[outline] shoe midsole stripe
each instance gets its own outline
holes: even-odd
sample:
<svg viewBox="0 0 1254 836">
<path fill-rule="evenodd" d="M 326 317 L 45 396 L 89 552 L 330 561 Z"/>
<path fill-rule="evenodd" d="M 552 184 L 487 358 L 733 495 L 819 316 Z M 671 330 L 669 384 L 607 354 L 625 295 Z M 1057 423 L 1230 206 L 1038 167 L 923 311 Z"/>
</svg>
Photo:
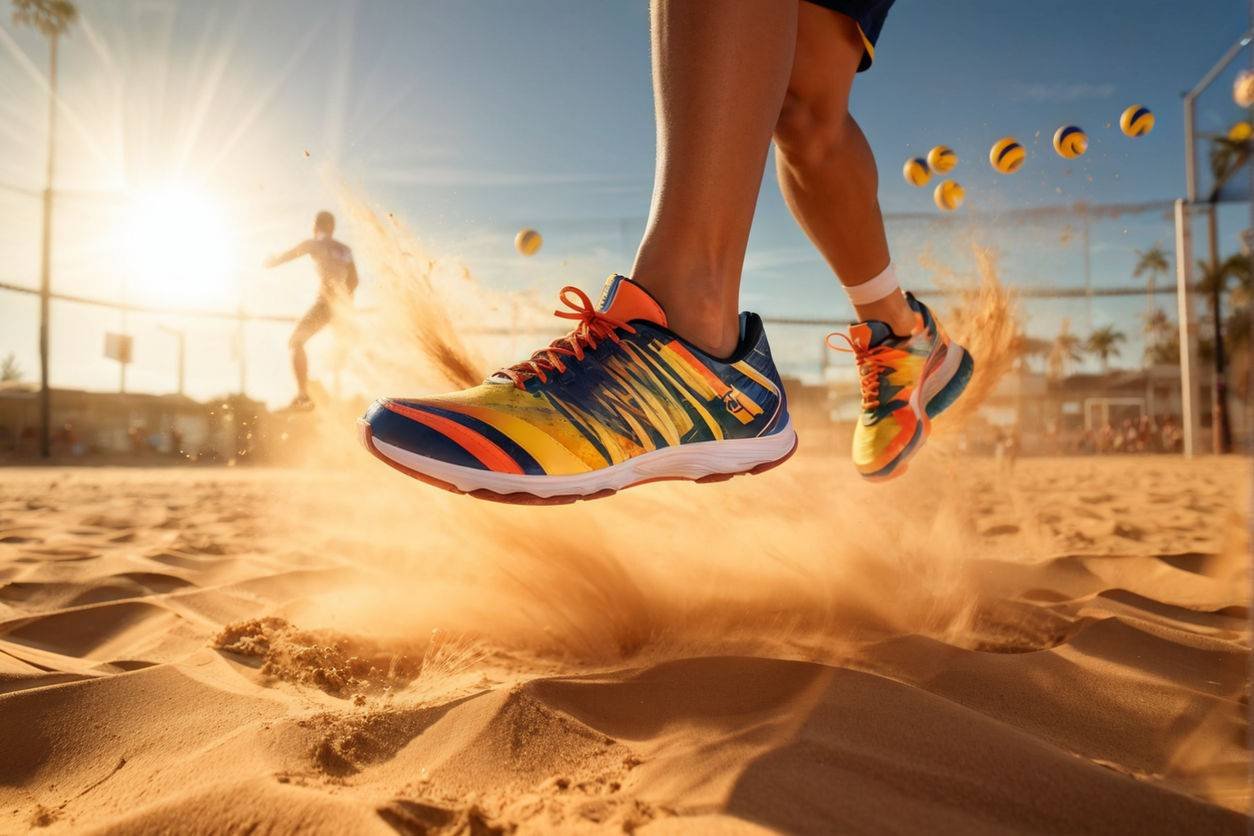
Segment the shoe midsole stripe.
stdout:
<svg viewBox="0 0 1254 836">
<path fill-rule="evenodd" d="M 783 430 L 770 435 L 750 438 L 688 443 L 644 453 L 624 462 L 581 474 L 550 476 L 523 475 L 498 473 L 452 464 L 416 454 L 373 437 L 372 442 L 379 453 L 406 468 L 450 484 L 463 491 L 486 490 L 501 494 L 524 492 L 540 497 L 587 495 L 608 489 L 617 490 L 642 481 L 666 477 L 694 479 L 709 475 L 742 473 L 763 464 L 777 461 L 790 453 L 796 443 L 796 433 L 789 423 Z"/>
<path fill-rule="evenodd" d="M 425 426 L 443 435 L 458 444 L 486 467 L 494 471 L 521 475 L 524 471 L 518 463 L 494 442 L 472 429 L 449 418 L 390 400 L 384 403 L 386 409 Z"/>
</svg>

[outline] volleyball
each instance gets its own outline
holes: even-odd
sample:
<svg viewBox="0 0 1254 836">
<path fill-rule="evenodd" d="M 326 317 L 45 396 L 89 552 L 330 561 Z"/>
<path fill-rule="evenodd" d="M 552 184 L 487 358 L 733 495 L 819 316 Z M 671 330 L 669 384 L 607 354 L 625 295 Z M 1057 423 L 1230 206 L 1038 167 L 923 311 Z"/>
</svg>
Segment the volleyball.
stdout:
<svg viewBox="0 0 1254 836">
<path fill-rule="evenodd" d="M 542 236 L 535 229 L 523 229 L 518 232 L 515 239 L 515 246 L 518 252 L 525 256 L 531 256 L 538 252 L 543 242 Z"/>
<path fill-rule="evenodd" d="M 1008 174 L 1016 172 L 1022 165 L 1026 157 L 1026 152 L 1020 143 L 1012 137 L 1004 137 L 996 142 L 990 150 L 989 159 L 993 168 L 1001 173 Z"/>
<path fill-rule="evenodd" d="M 1140 105 L 1132 105 L 1123 111 L 1120 118 L 1120 127 L 1123 133 L 1131 137 L 1138 137 L 1147 134 L 1152 130 L 1155 120 L 1151 111 Z"/>
<path fill-rule="evenodd" d="M 955 152 L 949 147 L 943 145 L 939 145 L 932 148 L 927 155 L 927 164 L 934 171 L 938 173 L 946 173 L 953 169 L 958 163 L 958 158 Z"/>
<path fill-rule="evenodd" d="M 1240 71 L 1234 82 L 1233 93 L 1234 102 L 1240 107 L 1247 108 L 1254 106 L 1254 71 L 1248 69 Z"/>
<path fill-rule="evenodd" d="M 951 211 L 956 209 L 963 203 L 965 192 L 962 186 L 954 181 L 942 181 L 934 190 L 933 199 L 938 208 L 945 211 Z"/>
<path fill-rule="evenodd" d="M 1053 138 L 1053 147 L 1061 157 L 1070 159 L 1082 156 L 1086 151 L 1088 142 L 1087 137 L 1083 130 L 1076 126 L 1068 125 L 1059 128 Z"/>
<path fill-rule="evenodd" d="M 1254 129 L 1249 121 L 1239 121 L 1232 125 L 1227 134 L 1227 139 L 1232 142 L 1237 143 L 1248 142 L 1254 133 Z"/>
<path fill-rule="evenodd" d="M 906 182 L 917 187 L 921 187 L 927 184 L 931 176 L 927 163 L 923 158 L 913 158 L 906 161 L 903 167 L 903 176 Z"/>
</svg>

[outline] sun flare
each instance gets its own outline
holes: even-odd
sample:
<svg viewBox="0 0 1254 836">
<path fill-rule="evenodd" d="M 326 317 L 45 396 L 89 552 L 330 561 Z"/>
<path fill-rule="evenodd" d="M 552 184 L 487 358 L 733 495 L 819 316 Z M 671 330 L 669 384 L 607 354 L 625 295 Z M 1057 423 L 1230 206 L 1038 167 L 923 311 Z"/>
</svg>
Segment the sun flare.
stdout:
<svg viewBox="0 0 1254 836">
<path fill-rule="evenodd" d="M 130 202 L 125 220 L 124 236 L 130 281 L 136 292 L 164 302 L 203 303 L 225 299 L 234 282 L 235 237 L 222 203 L 205 190 L 179 183 L 136 192 Z"/>
</svg>

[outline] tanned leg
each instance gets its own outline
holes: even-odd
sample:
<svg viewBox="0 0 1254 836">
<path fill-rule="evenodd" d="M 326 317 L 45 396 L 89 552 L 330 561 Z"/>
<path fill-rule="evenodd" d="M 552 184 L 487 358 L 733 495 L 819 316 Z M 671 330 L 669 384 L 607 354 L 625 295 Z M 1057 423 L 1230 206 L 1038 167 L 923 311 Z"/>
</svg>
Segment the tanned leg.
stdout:
<svg viewBox="0 0 1254 836">
<path fill-rule="evenodd" d="M 874 278 L 889 265 L 890 256 L 877 196 L 878 176 L 873 153 L 859 126 L 848 111 L 849 92 L 865 46 L 853 19 L 807 2 L 800 2 L 794 63 L 784 103 L 775 130 L 777 181 L 791 212 L 845 286 L 855 286 Z M 858 318 L 885 321 L 898 335 L 910 334 L 915 319 L 902 294 L 897 293 L 871 304 L 856 306 Z"/>
<path fill-rule="evenodd" d="M 738 300 L 741 269 L 771 137 L 794 65 L 793 55 L 797 37 L 797 3 L 778 0 L 653 0 L 651 8 L 652 53 L 657 135 L 657 168 L 649 221 L 631 276 L 658 298 L 674 331 L 715 356 L 727 356 L 738 343 Z"/>
<path fill-rule="evenodd" d="M 289 343 L 289 347 L 292 367 L 298 390 L 298 398 L 304 399 L 308 397 L 307 389 L 308 361 L 304 345 L 308 337 L 298 339 L 299 334 L 294 334 Z"/>
</svg>

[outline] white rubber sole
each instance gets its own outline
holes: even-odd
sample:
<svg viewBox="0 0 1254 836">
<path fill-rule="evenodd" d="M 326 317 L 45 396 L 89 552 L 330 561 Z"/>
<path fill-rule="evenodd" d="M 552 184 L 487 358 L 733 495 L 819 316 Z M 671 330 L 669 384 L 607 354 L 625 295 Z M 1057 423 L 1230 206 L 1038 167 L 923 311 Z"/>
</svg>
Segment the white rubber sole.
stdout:
<svg viewBox="0 0 1254 836">
<path fill-rule="evenodd" d="M 951 340 L 948 352 L 941 366 L 924 380 L 921 390 L 920 402 L 915 408 L 916 414 L 926 410 L 926 406 L 948 385 L 960 368 L 966 352 L 964 348 Z"/>
<path fill-rule="evenodd" d="M 367 437 L 363 439 L 376 455 L 404 471 L 468 494 L 493 494 L 502 499 L 519 494 L 544 499 L 576 499 L 611 493 L 644 482 L 671 479 L 713 481 L 743 473 L 760 472 L 788 458 L 797 446 L 797 436 L 790 422 L 779 432 L 763 437 L 690 443 L 647 452 L 620 463 L 581 474 L 546 476 L 497 473 L 453 464 L 420 455 L 380 440 L 365 430 Z"/>
</svg>

